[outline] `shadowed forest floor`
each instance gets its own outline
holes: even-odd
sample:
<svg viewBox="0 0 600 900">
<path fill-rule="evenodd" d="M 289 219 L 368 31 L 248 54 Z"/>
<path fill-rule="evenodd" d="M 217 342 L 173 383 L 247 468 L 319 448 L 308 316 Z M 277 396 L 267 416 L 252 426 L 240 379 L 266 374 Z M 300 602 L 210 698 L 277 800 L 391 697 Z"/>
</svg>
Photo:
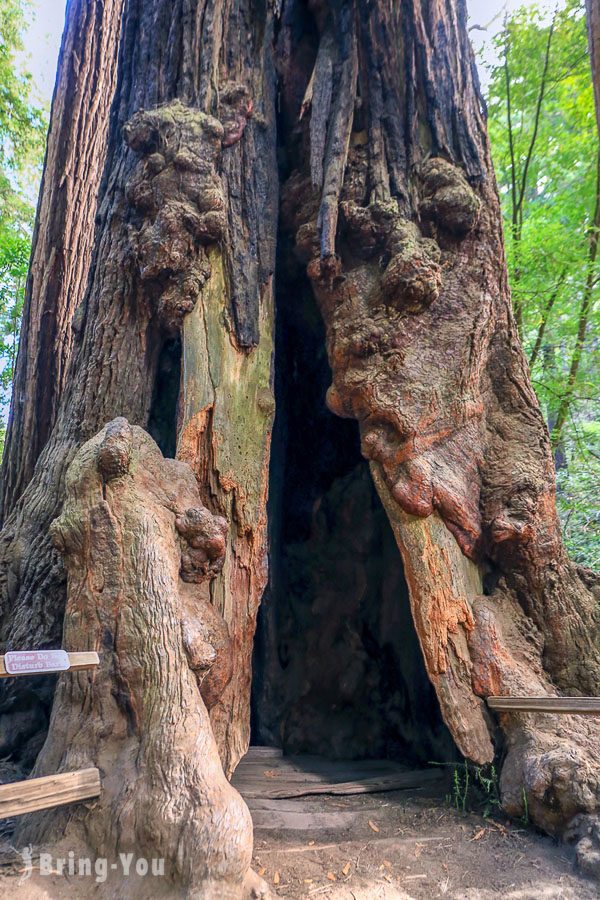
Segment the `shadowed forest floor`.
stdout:
<svg viewBox="0 0 600 900">
<path fill-rule="evenodd" d="M 429 900 L 437 897 L 452 900 L 487 900 L 494 897 L 518 900 L 589 900 L 600 897 L 599 885 L 575 872 L 573 848 L 539 834 L 522 822 L 511 822 L 501 815 L 487 817 L 452 807 L 452 768 L 411 769 L 387 760 L 334 761 L 312 756 L 283 756 L 276 748 L 253 747 L 239 765 L 232 780 L 251 810 L 255 830 L 253 866 L 270 887 L 274 897 L 350 900 Z M 28 878 L 19 854 L 9 850 L 10 834 L 5 834 L 0 856 L 0 898 L 71 900 L 130 896 L 121 871 L 109 872 L 107 884 L 96 883 L 95 870 L 90 877 L 41 873 L 36 860 Z M 171 896 L 163 878 L 143 878 L 143 896 L 149 900 Z M 414 787 L 370 793 L 343 794 L 349 788 L 364 788 L 376 778 Z M 459 806 L 477 800 L 471 788 L 456 799 Z M 333 789 L 341 794 L 315 793 Z"/>
<path fill-rule="evenodd" d="M 521 900 L 583 900 L 600 896 L 598 885 L 574 872 L 572 850 L 521 826 L 483 818 L 479 815 L 458 813 L 432 796 L 423 797 L 399 791 L 358 796 L 309 798 L 314 811 L 351 815 L 351 822 L 344 833 L 280 830 L 258 827 L 255 836 L 254 865 L 278 896 L 294 898 L 332 898 L 350 900 L 445 897 L 454 900 L 486 900 L 490 898 L 517 898 Z M 308 800 L 287 802 L 307 806 Z"/>
<path fill-rule="evenodd" d="M 448 807 L 438 796 L 419 796 L 422 792 L 398 791 L 345 797 L 324 796 L 277 801 L 290 821 L 302 824 L 302 815 L 315 816 L 320 823 L 336 820 L 344 824 L 340 830 L 324 827 L 308 829 L 277 827 L 281 820 L 275 812 L 259 816 L 256 811 L 254 866 L 278 897 L 347 900 L 429 900 L 437 897 L 452 900 L 487 900 L 494 897 L 518 900 L 591 900 L 600 896 L 598 884 L 575 873 L 571 849 L 518 824 L 507 824 L 470 813 L 465 815 Z M 34 875 L 21 885 L 22 867 L 14 865 L 0 868 L 0 897 L 22 900 L 78 900 L 106 894 L 106 886 L 97 885 L 89 878 Z M 124 896 L 122 883 L 114 889 L 114 898 Z M 148 900 L 154 896 L 152 881 L 148 881 Z"/>
</svg>

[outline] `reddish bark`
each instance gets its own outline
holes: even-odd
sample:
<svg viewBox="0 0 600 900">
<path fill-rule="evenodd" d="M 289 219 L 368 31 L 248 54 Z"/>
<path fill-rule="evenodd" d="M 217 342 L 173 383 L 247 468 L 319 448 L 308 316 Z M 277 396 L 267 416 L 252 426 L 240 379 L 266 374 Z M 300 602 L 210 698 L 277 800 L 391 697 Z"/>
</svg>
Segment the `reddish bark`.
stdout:
<svg viewBox="0 0 600 900">
<path fill-rule="evenodd" d="M 182 319 L 210 288 L 212 267 L 207 258 L 211 247 L 216 251 L 214 268 L 225 269 L 229 289 L 226 303 L 220 296 L 217 326 L 223 344 L 234 348 L 236 365 L 270 354 L 277 180 L 270 177 L 275 165 L 274 78 L 264 60 L 273 22 L 255 20 L 249 4 L 242 4 L 222 20 L 221 4 L 206 0 L 189 16 L 185 1 L 141 3 L 130 0 L 112 24 L 121 27 L 116 88 L 104 154 L 104 173 L 93 234 L 85 235 L 94 246 L 88 286 L 68 308 L 78 307 L 73 323 L 75 338 L 55 421 L 29 484 L 8 516 L 1 537 L 1 637 L 6 647 L 46 646 L 60 642 L 65 587 L 65 574 L 48 537 L 48 526 L 61 508 L 65 472 L 78 447 L 116 414 L 125 414 L 132 423 L 150 427 L 165 444 L 176 444 L 176 397 L 167 400 L 161 381 L 165 347 L 182 340 Z M 243 595 L 231 596 L 237 582 L 232 578 L 227 589 L 217 591 L 216 603 L 229 620 L 243 668 L 234 672 L 221 747 L 228 768 L 236 764 L 248 741 L 249 715 L 238 712 L 249 700 L 249 664 L 258 596 L 250 606 L 249 623 L 236 615 Z M 265 571 L 264 484 L 259 491 L 262 503 L 243 509 L 247 476 L 238 470 L 221 496 L 213 496 L 215 512 L 230 512 L 227 503 L 235 503 L 236 520 L 230 530 L 231 555 L 261 592 Z M 12 731 L 27 763 L 36 750 L 41 717 L 49 699 L 49 687 L 41 688 L 30 716 L 20 732 Z M 264 364 L 254 390 L 257 409 L 262 401 L 260 445 L 266 453 L 273 408 L 260 399 L 270 386 Z M 200 457 L 196 462 L 207 493 L 229 474 L 214 472 Z M 35 398 L 29 394 L 14 429 L 36 419 Z M 22 688 L 16 683 L 4 690 L 0 708 L 12 711 Z M 14 478 L 6 473 L 7 484 L 25 484 L 28 468 L 16 454 Z M 76 50 L 70 46 L 63 56 L 61 76 L 71 82 Z M 26 316 L 22 359 L 28 361 L 35 324 Z M 59 177 L 44 180 L 42 207 L 48 206 Z M 82 10 L 73 6 L 70 28 L 80 34 Z M 52 121 L 62 121 L 62 109 L 56 103 Z M 213 359 L 207 383 L 219 363 Z M 209 427 L 210 440 L 222 440 Z M 256 451 L 259 470 L 266 468 Z M 253 116 L 248 119 L 252 89 Z M 217 405 L 222 416 L 223 396 Z"/>
<path fill-rule="evenodd" d="M 555 504 L 555 484 L 549 437 L 529 379 L 511 309 L 503 255 L 501 218 L 462 4 L 436 3 L 389 8 L 380 6 L 354 18 L 336 10 L 319 22 L 320 38 L 338 48 L 333 64 L 331 116 L 316 107 L 318 70 L 304 64 L 304 83 L 314 80 L 311 114 L 327 131 L 315 146 L 315 135 L 306 124 L 301 152 L 294 146 L 292 173 L 283 189 L 284 226 L 295 238 L 296 253 L 304 260 L 325 321 L 333 381 L 326 400 L 333 413 L 359 420 L 364 454 L 369 460 L 403 555 L 420 644 L 447 723 L 464 754 L 479 762 L 492 761 L 493 726 L 477 696 L 563 692 L 597 694 L 600 687 L 598 581 L 569 562 L 562 546 Z M 598 772 L 592 749 L 598 726 L 572 721 L 568 738 L 561 720 L 540 721 L 516 715 L 500 717 L 509 750 L 502 777 L 503 801 L 512 814 L 523 811 L 524 797 L 534 821 L 551 831 L 562 830 L 576 813 L 592 813 L 599 803 Z M 285 94 L 284 107 L 290 123 L 301 117 L 302 88 L 293 81 Z M 302 61 L 302 45 L 292 31 L 280 41 L 286 53 Z M 303 147 L 325 148 L 322 181 Z M 393 83 L 395 117 L 385 116 L 383 80 Z M 340 186 L 334 213 L 328 184 Z M 345 70 L 356 102 L 348 103 Z M 340 208 L 335 249 L 330 238 Z M 358 54 L 357 77 L 350 61 Z"/>
</svg>

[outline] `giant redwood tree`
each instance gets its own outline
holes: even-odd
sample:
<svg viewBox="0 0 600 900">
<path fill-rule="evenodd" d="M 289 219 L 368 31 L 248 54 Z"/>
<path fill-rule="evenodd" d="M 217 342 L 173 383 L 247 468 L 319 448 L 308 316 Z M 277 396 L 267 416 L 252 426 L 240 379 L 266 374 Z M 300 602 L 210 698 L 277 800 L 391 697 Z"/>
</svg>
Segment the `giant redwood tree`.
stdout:
<svg viewBox="0 0 600 900">
<path fill-rule="evenodd" d="M 294 748 L 362 752 L 341 716 L 323 707 L 323 672 L 339 689 L 343 707 L 368 718 L 369 740 L 419 759 L 419 736 L 440 748 L 446 734 L 464 756 L 479 764 L 500 760 L 503 806 L 556 834 L 594 814 L 600 801 L 599 726 L 578 717 L 487 712 L 488 695 L 599 694 L 600 682 L 598 581 L 569 561 L 560 540 L 550 440 L 529 379 L 510 305 L 498 202 L 463 0 L 143 0 L 70 0 L 61 54 L 3 473 L 1 637 L 7 649 L 60 645 L 68 587 L 65 634 L 111 657 L 117 697 L 133 728 L 157 727 L 151 713 L 135 713 L 138 678 L 122 677 L 129 645 L 144 659 L 129 628 L 148 627 L 147 654 L 165 644 L 173 667 L 225 671 L 206 703 L 224 771 L 230 774 L 249 744 L 253 642 L 255 646 L 253 720 L 257 733 Z M 140 534 L 166 556 L 171 579 L 180 540 L 182 584 L 202 582 L 212 612 L 198 604 L 196 617 L 226 621 L 229 635 L 215 625 L 199 651 L 155 592 L 140 587 L 158 564 Z M 17 682 L 2 694 L 3 748 L 31 766 L 45 734 L 52 691 Z M 152 616 L 130 617 L 132 583 L 139 588 L 139 602 L 163 610 L 161 641 Z M 56 713 L 37 769 L 66 764 L 54 750 L 60 716 Z M 209 562 L 223 542 L 224 562 L 197 578 L 189 576 L 189 553 Z M 101 610 L 111 604 L 105 628 L 81 628 L 77 608 Z M 101 761 L 101 735 L 78 739 L 78 760 Z M 128 504 L 147 503 L 153 526 L 125 526 Z M 158 466 L 153 449 L 132 425 L 147 430 L 170 462 Z M 195 473 L 199 495 L 190 507 L 191 490 L 183 462 Z M 85 528 L 64 522 L 77 500 Z M 156 687 L 172 702 L 177 677 Z M 110 546 L 122 561 L 118 579 L 110 565 Z M 206 532 L 208 516 L 229 524 Z M 54 702 L 65 708 L 64 688 Z"/>
</svg>

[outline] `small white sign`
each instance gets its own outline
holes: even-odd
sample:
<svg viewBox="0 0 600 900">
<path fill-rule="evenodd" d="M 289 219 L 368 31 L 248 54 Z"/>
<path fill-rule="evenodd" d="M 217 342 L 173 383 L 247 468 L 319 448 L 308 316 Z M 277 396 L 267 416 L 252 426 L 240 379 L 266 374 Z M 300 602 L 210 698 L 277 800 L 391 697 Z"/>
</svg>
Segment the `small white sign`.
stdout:
<svg viewBox="0 0 600 900">
<path fill-rule="evenodd" d="M 13 651 L 5 653 L 4 662 L 7 673 L 11 675 L 19 675 L 63 671 L 70 669 L 68 653 L 63 650 L 37 650 L 35 651 Z"/>
</svg>

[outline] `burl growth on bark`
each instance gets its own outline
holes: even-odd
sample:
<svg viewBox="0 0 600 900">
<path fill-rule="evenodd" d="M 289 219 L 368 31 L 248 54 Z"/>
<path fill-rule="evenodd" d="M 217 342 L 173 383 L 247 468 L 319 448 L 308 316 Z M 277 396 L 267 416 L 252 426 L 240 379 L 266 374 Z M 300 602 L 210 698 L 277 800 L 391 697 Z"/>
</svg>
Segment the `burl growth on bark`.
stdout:
<svg viewBox="0 0 600 900">
<path fill-rule="evenodd" d="M 185 463 L 163 458 L 154 441 L 141 429 L 119 417 L 80 449 L 67 472 L 64 512 L 52 525 L 53 541 L 63 555 L 69 575 L 63 646 L 70 650 L 97 650 L 101 666 L 93 673 L 67 673 L 59 679 L 48 737 L 36 765 L 34 776 L 98 766 L 103 789 L 97 802 L 49 811 L 22 820 L 16 837 L 17 845 L 84 842 L 95 856 L 116 859 L 119 853 L 133 852 L 137 857 L 164 859 L 165 878 L 152 880 L 152 895 L 221 898 L 263 895 L 251 872 L 252 826 L 248 808 L 224 776 L 206 708 L 215 703 L 231 677 L 231 650 L 227 626 L 209 602 L 208 583 L 223 566 L 227 523 L 202 506 L 193 472 Z M 122 897 L 148 896 L 148 886 L 129 879 L 120 886 Z"/>
<path fill-rule="evenodd" d="M 500 759 L 503 808 L 512 816 L 525 815 L 550 833 L 582 834 L 593 843 L 600 800 L 597 753 L 600 729 L 596 721 L 508 713 L 492 719 L 483 701 L 491 695 L 597 694 L 600 676 L 596 581 L 570 563 L 561 544 L 549 439 L 528 375 L 511 313 L 502 254 L 500 215 L 492 177 L 483 121 L 474 90 L 471 121 L 459 116 L 473 131 L 462 146 L 450 146 L 438 132 L 439 152 L 431 153 L 415 132 L 408 153 L 399 153 L 399 170 L 378 181 L 377 136 L 361 106 L 346 103 L 344 120 L 329 118 L 323 184 L 304 155 L 282 187 L 281 222 L 306 270 L 323 317 L 332 379 L 325 401 L 333 413 L 359 422 L 362 453 L 368 460 L 402 554 L 413 616 L 427 671 L 437 693 L 443 717 L 463 755 L 480 765 Z M 440 33 L 454 41 L 441 4 L 428 9 L 433 47 L 444 47 Z M 339 62 L 350 70 L 355 39 L 349 31 L 349 51 Z M 378 11 L 388 27 L 401 21 L 381 5 Z M 319 118 L 317 90 L 312 91 L 310 116 Z M 428 120 L 434 134 L 439 126 L 437 105 Z M 335 179 L 338 203 L 334 208 L 328 182 Z M 312 130 L 306 127 L 305 140 L 317 154 Z M 347 36 L 349 26 L 333 17 L 332 24 Z M 288 95 L 289 110 L 299 109 L 298 96 Z M 390 133 L 385 148 L 388 167 L 394 135 Z M 345 97 L 340 86 L 338 111 Z M 365 90 L 359 74 L 356 90 Z"/>
</svg>

